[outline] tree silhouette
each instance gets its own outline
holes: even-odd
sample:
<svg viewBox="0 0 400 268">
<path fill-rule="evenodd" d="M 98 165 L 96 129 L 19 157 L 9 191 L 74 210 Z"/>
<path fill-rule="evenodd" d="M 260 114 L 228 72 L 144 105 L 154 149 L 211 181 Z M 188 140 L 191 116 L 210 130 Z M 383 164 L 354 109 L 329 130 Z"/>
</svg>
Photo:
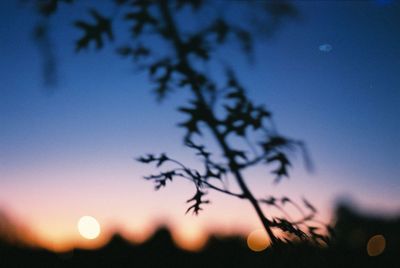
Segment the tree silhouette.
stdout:
<svg viewBox="0 0 400 268">
<path fill-rule="evenodd" d="M 280 1 L 269 1 L 223 2 L 224 5 L 240 5 L 241 11 L 251 10 L 251 21 L 237 20 L 230 12 L 210 12 L 216 2 L 196 0 L 155 1 L 137 0 L 117 0 L 112 1 L 117 11 L 109 18 L 93 6 L 89 11 L 90 20 L 77 20 L 74 24 L 83 34 L 76 42 L 76 51 L 88 50 L 93 44 L 97 50 L 111 43 L 117 43 L 113 30 L 113 26 L 122 14 L 122 20 L 118 21 L 130 27 L 129 42 L 123 45 L 117 44 L 116 52 L 123 57 L 133 59 L 142 70 L 147 71 L 152 82 L 157 99 L 161 102 L 176 89 L 191 91 L 191 98 L 182 106 L 177 109 L 186 116 L 186 120 L 178 125 L 185 130 L 184 144 L 195 152 L 203 166 L 202 170 L 194 169 L 164 153 L 158 154 L 150 154 L 137 158 L 141 163 L 153 164 L 162 171 L 144 178 L 154 182 L 157 190 L 177 179 L 185 179 L 193 183 L 195 189 L 194 194 L 187 202 L 189 207 L 186 212 L 199 213 L 209 201 L 207 197 L 207 190 L 214 190 L 250 202 L 273 244 L 280 242 L 289 242 L 292 238 L 319 243 L 329 243 L 329 238 L 320 230 L 323 226 L 314 219 L 317 210 L 304 198 L 302 207 L 286 196 L 279 198 L 269 196 L 262 198 L 257 198 L 248 187 L 243 172 L 248 169 L 260 164 L 273 167 L 272 173 L 275 183 L 289 176 L 292 154 L 301 150 L 306 158 L 306 151 L 303 142 L 280 134 L 274 126 L 271 113 L 265 106 L 255 104 L 247 97 L 245 87 L 240 83 L 233 67 L 224 60 L 218 60 L 218 52 L 228 45 L 238 44 L 244 53 L 251 56 L 253 52 L 253 44 L 258 35 L 260 24 L 264 33 L 271 34 L 278 28 L 283 18 L 296 15 L 296 9 L 290 4 Z M 46 17 L 53 15 L 62 4 L 73 4 L 73 0 L 49 0 L 36 2 L 39 12 Z M 201 12 L 209 12 L 206 21 L 200 27 L 191 27 L 178 22 L 179 18 L 188 20 Z M 223 73 L 223 79 L 216 79 L 201 67 L 208 64 L 213 66 Z M 219 147 L 222 157 L 208 149 L 206 134 L 211 136 Z M 284 210 L 289 205 L 298 210 L 302 216 L 298 219 L 294 219 Z M 235 180 L 241 192 L 232 192 L 227 185 L 228 180 Z M 271 206 L 282 212 L 282 216 L 274 216 L 268 211 Z M 153 48 L 158 45 L 167 48 L 162 53 Z M 284 235 L 277 236 L 274 230 L 283 231 Z"/>
</svg>

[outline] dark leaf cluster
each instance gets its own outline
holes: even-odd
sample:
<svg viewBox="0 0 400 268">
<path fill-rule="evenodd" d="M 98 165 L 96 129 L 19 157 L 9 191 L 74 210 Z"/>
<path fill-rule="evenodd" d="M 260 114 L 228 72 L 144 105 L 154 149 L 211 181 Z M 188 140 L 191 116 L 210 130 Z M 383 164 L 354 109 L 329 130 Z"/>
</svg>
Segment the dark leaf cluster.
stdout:
<svg viewBox="0 0 400 268">
<path fill-rule="evenodd" d="M 189 206 L 186 212 L 187 213 L 192 210 L 196 216 L 201 209 L 202 211 L 201 205 L 209 203 L 209 201 L 203 199 L 203 196 L 207 194 L 201 190 L 205 186 L 204 183 L 208 184 L 206 181 L 206 177 L 201 175 L 197 170 L 191 169 L 187 167 L 181 163 L 168 157 L 164 154 L 157 156 L 150 154 L 146 156 L 136 159 L 140 162 L 147 164 L 154 163 L 156 167 L 160 167 L 166 162 L 170 162 L 177 165 L 179 167 L 154 175 L 147 176 L 143 177 L 147 180 L 152 180 L 155 184 L 155 189 L 158 190 L 161 188 L 166 186 L 167 181 L 172 182 L 175 177 L 178 177 L 186 179 L 190 181 L 194 184 L 196 191 L 195 195 L 186 202 L 188 203 L 195 202 Z"/>
<path fill-rule="evenodd" d="M 227 71 L 227 89 L 230 89 L 229 93 L 225 95 L 225 99 L 232 103 L 224 105 L 226 112 L 226 117 L 220 121 L 220 124 L 224 129 L 223 135 L 225 136 L 232 133 L 242 137 L 246 136 L 246 131 L 249 127 L 253 130 L 258 130 L 263 127 L 263 123 L 264 119 L 269 119 L 272 114 L 261 105 L 259 106 L 254 105 L 247 97 L 244 89 L 237 80 L 232 70 Z"/>
<path fill-rule="evenodd" d="M 84 32 L 83 36 L 77 40 L 76 45 L 76 51 L 83 49 L 88 47 L 92 42 L 95 43 L 97 49 L 102 48 L 104 44 L 103 35 L 108 36 L 109 40 L 113 40 L 113 34 L 111 24 L 111 20 L 108 18 L 102 15 L 95 9 L 91 9 L 89 12 L 91 16 L 94 20 L 94 23 L 90 23 L 80 20 L 74 22 L 75 26 L 80 29 Z"/>
<path fill-rule="evenodd" d="M 203 204 L 207 204 L 211 201 L 207 200 L 204 200 L 203 197 L 206 194 L 197 188 L 197 190 L 195 194 L 191 199 L 187 200 L 187 203 L 194 203 L 186 210 L 186 214 L 187 213 L 191 211 L 195 214 L 198 215 L 199 211 L 202 210 L 201 205 Z"/>
<path fill-rule="evenodd" d="M 147 47 L 142 44 L 139 44 L 133 47 L 128 45 L 122 46 L 117 49 L 117 53 L 120 55 L 124 57 L 131 57 L 134 59 L 132 60 L 138 61 L 139 59 L 148 57 L 151 53 L 151 50 Z"/>
<path fill-rule="evenodd" d="M 300 205 L 289 198 L 285 196 L 281 198 L 276 198 L 271 196 L 264 199 L 260 199 L 259 202 L 268 206 L 276 208 L 286 218 L 278 217 L 274 217 L 272 221 L 272 225 L 275 226 L 289 235 L 291 235 L 301 240 L 310 240 L 319 245 L 328 245 L 330 242 L 330 237 L 334 233 L 331 227 L 315 219 L 317 212 L 316 208 L 305 198 L 302 199 L 304 207 L 308 210 L 304 212 Z M 299 219 L 295 219 L 287 213 L 286 205 L 290 205 L 297 210 L 300 217 Z"/>
<path fill-rule="evenodd" d="M 149 10 L 150 6 L 152 5 L 151 1 L 141 0 L 139 1 L 129 1 L 130 5 L 133 9 L 133 11 L 131 11 L 125 14 L 124 19 L 132 23 L 131 30 L 133 37 L 138 37 L 148 25 L 152 26 L 156 26 L 159 24 L 158 23 L 157 19 L 153 16 Z"/>
<path fill-rule="evenodd" d="M 36 7 L 39 13 L 42 15 L 47 17 L 50 16 L 56 12 L 59 7 L 60 3 L 65 3 L 69 4 L 73 3 L 74 0 L 36 0 Z"/>
</svg>

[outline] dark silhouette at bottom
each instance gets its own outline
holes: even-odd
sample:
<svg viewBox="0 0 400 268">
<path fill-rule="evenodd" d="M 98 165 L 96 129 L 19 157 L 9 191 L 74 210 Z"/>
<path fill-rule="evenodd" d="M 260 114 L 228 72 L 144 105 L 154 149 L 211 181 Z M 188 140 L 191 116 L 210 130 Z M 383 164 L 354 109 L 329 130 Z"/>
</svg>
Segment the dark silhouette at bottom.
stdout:
<svg viewBox="0 0 400 268">
<path fill-rule="evenodd" d="M 394 219 L 384 219 L 359 214 L 347 206 L 340 205 L 337 210 L 337 218 L 335 228 L 336 238 L 332 246 L 324 248 L 303 244 L 286 244 L 278 250 L 270 249 L 260 252 L 254 252 L 249 249 L 244 238 L 240 237 L 211 237 L 204 249 L 198 252 L 189 252 L 176 247 L 169 231 L 165 228 L 161 228 L 145 243 L 138 245 L 129 242 L 119 235 L 115 235 L 108 244 L 98 250 L 88 250 L 76 249 L 66 253 L 59 254 L 43 249 L 36 249 L 12 244 L 3 239 L 0 243 L 0 267 L 188 267 L 192 268 L 201 267 L 317 267 L 398 267 L 400 252 L 400 218 Z"/>
</svg>

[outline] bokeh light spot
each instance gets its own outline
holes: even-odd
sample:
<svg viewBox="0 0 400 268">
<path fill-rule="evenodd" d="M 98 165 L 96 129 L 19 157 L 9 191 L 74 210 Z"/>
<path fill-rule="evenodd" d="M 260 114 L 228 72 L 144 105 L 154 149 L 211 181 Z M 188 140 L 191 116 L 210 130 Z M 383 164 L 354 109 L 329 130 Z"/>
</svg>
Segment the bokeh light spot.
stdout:
<svg viewBox="0 0 400 268">
<path fill-rule="evenodd" d="M 377 256 L 381 254 L 385 250 L 386 242 L 385 237 L 382 235 L 375 235 L 370 238 L 367 244 L 367 252 L 369 256 Z"/>
<path fill-rule="evenodd" d="M 333 48 L 331 44 L 329 44 L 325 43 L 327 44 L 322 44 L 319 46 L 319 50 L 322 52 L 326 53 L 331 52 Z"/>
<path fill-rule="evenodd" d="M 89 216 L 84 216 L 79 219 L 77 227 L 80 234 L 80 235 L 86 239 L 90 239 L 89 240 L 97 238 L 100 234 L 100 225 L 97 220 L 93 217 Z"/>
<path fill-rule="evenodd" d="M 258 252 L 262 251 L 269 247 L 270 243 L 269 237 L 267 235 L 264 229 L 258 229 L 253 231 L 248 235 L 247 240 L 247 244 L 249 248 L 253 251 Z"/>
</svg>

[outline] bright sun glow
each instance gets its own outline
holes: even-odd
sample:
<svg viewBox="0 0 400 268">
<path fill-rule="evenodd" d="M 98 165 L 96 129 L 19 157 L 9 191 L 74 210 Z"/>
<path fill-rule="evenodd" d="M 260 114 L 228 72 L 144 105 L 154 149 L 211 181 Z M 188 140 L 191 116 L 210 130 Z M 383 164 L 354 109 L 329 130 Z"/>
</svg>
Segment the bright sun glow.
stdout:
<svg viewBox="0 0 400 268">
<path fill-rule="evenodd" d="M 81 236 L 87 239 L 94 239 L 98 237 L 100 233 L 100 225 L 97 220 L 93 217 L 89 216 L 84 216 L 79 219 L 77 227 L 79 232 Z"/>
</svg>

